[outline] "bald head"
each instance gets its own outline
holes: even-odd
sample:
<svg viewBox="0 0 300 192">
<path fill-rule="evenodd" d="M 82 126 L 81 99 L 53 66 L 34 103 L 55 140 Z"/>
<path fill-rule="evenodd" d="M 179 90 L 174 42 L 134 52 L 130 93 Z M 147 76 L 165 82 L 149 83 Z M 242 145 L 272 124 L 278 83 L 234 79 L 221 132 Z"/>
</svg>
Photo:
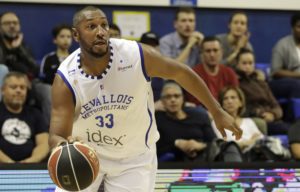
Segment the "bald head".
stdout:
<svg viewBox="0 0 300 192">
<path fill-rule="evenodd" d="M 102 10 L 94 6 L 88 6 L 76 12 L 74 16 L 73 17 L 73 27 L 77 27 L 77 26 L 80 22 L 81 21 L 86 18 L 85 12 L 92 12 L 97 11 L 102 15 L 105 17 L 106 17 L 106 16 Z"/>
</svg>

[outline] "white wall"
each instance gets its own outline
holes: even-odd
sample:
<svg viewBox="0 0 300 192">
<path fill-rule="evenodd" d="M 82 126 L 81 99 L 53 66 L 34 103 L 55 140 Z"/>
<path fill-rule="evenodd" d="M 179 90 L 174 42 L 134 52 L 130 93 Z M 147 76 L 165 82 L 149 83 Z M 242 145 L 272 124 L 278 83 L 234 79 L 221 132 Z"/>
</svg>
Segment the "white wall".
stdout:
<svg viewBox="0 0 300 192">
<path fill-rule="evenodd" d="M 197 7 L 214 8 L 227 8 L 248 9 L 262 9 L 285 10 L 300 10 L 300 0 L 198 0 Z M 170 6 L 170 0 L 0 0 L 0 2 L 12 2 L 35 3 L 51 3 L 74 4 L 92 4 L 97 5 L 95 4 L 111 5 L 120 6 L 124 5 L 139 6 Z M 188 1 L 194 1 L 192 0 L 185 0 Z"/>
</svg>

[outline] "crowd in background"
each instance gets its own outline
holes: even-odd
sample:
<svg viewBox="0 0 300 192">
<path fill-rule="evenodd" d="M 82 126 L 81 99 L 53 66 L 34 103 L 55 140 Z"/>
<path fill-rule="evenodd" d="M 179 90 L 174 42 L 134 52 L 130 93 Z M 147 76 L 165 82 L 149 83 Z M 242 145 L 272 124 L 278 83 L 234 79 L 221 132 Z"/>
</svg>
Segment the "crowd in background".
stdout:
<svg viewBox="0 0 300 192">
<path fill-rule="evenodd" d="M 228 32 L 224 34 L 216 34 L 212 36 L 206 36 L 196 29 L 196 17 L 194 9 L 185 7 L 177 10 L 174 19 L 174 31 L 160 38 L 153 32 L 145 32 L 141 37 L 140 42 L 151 46 L 163 55 L 177 60 L 187 65 L 202 78 L 214 97 L 227 112 L 234 117 L 236 124 L 243 129 L 243 136 L 237 142 L 228 131 L 227 138 L 223 138 L 216 128 L 213 120 L 208 112 L 200 102 L 174 82 L 165 79 L 153 78 L 152 82 L 156 111 L 155 117 L 160 135 L 157 147 L 159 161 L 219 161 L 228 162 L 279 161 L 300 160 L 300 124 L 294 104 L 300 99 L 300 13 L 291 16 L 291 33 L 279 40 L 273 49 L 270 67 L 270 72 L 256 67 L 255 54 L 255 49 L 251 44 L 250 32 L 248 28 L 248 18 L 246 12 L 234 12 L 228 22 Z M 5 12 L 0 15 L 0 84 L 1 88 L 0 119 L 0 163 L 34 163 L 46 161 L 49 154 L 48 139 L 48 131 L 51 109 L 51 86 L 60 63 L 68 56 L 72 41 L 72 26 L 61 24 L 52 28 L 53 42 L 56 46 L 56 50 L 45 55 L 41 63 L 37 63 L 30 50 L 24 43 L 20 20 L 15 12 Z M 112 23 L 108 32 L 111 38 L 122 38 L 121 30 L 117 25 Z"/>
</svg>

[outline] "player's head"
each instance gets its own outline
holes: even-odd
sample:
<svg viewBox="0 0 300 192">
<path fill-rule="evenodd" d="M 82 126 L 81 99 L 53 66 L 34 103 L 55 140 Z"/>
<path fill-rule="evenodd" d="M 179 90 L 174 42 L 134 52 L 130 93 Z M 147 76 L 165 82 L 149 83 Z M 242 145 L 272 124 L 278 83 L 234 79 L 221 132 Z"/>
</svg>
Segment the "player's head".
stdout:
<svg viewBox="0 0 300 192">
<path fill-rule="evenodd" d="M 226 111 L 231 115 L 235 117 L 237 116 L 241 116 L 244 113 L 245 109 L 245 98 L 244 94 L 241 89 L 240 89 L 237 87 L 226 87 L 220 92 L 219 97 L 219 101 L 222 106 L 224 109 Z"/>
<path fill-rule="evenodd" d="M 55 43 L 60 49 L 67 50 L 69 49 L 72 43 L 72 29 L 69 25 L 63 24 L 56 26 L 52 31 L 54 45 Z"/>
<path fill-rule="evenodd" d="M 255 70 L 255 57 L 252 51 L 251 51 L 247 49 L 242 48 L 238 54 L 236 58 L 237 60 L 237 64 L 236 66 L 238 70 L 242 71 L 247 75 L 251 75 Z"/>
<path fill-rule="evenodd" d="M 2 90 L 1 88 L 2 94 L 2 98 L 5 105 L 12 109 L 16 110 L 22 107 L 26 100 L 27 92 L 29 85 L 29 81 L 26 75 L 22 73 L 18 72 L 10 72 L 4 77 L 3 81 Z"/>
<path fill-rule="evenodd" d="M 18 16 L 13 12 L 6 12 L 2 14 L 1 13 L 0 20 L 0 32 L 3 38 L 7 39 L 8 40 L 13 40 L 17 38 L 21 30 L 20 21 Z"/>
<path fill-rule="evenodd" d="M 183 92 L 180 86 L 176 83 L 172 81 L 165 83 L 162 89 L 161 95 L 161 99 L 163 104 L 165 108 L 167 113 L 175 114 L 181 111 L 184 104 L 184 101 Z"/>
<path fill-rule="evenodd" d="M 201 56 L 203 64 L 204 64 L 209 67 L 215 67 L 221 63 L 222 57 L 223 56 L 222 47 L 220 42 L 219 39 L 213 36 L 209 36 L 211 37 L 205 37 L 201 44 Z"/>
<path fill-rule="evenodd" d="M 300 12 L 297 13 L 293 15 L 292 14 L 291 21 L 291 25 L 294 37 L 296 40 L 296 41 L 300 42 Z"/>
<path fill-rule="evenodd" d="M 119 27 L 115 24 L 113 24 L 113 23 L 109 25 L 109 34 L 110 38 L 121 38 L 121 31 Z"/>
<path fill-rule="evenodd" d="M 232 14 L 229 20 L 228 29 L 229 27 L 229 33 L 233 35 L 234 36 L 239 37 L 245 34 L 248 30 L 248 18 L 245 12 L 244 12 L 239 11 Z"/>
<path fill-rule="evenodd" d="M 75 13 L 73 20 L 73 36 L 75 40 L 80 44 L 81 50 L 82 52 L 99 58 L 105 55 L 108 51 L 108 45 L 109 33 L 108 35 L 109 25 L 106 16 L 103 11 L 96 7 L 92 6 L 88 6 Z"/>
<path fill-rule="evenodd" d="M 177 10 L 175 19 L 174 23 L 174 27 L 179 35 L 185 38 L 187 38 L 195 31 L 196 23 L 196 18 L 195 11 L 193 8 L 183 7 Z"/>
</svg>

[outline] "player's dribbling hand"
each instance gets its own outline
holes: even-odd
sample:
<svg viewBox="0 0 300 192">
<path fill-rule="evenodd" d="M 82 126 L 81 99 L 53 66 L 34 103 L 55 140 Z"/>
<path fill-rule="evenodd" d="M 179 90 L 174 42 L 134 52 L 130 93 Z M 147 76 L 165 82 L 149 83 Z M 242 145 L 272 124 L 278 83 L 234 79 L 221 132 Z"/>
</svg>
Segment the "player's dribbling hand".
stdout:
<svg viewBox="0 0 300 192">
<path fill-rule="evenodd" d="M 236 124 L 232 116 L 231 116 L 226 112 L 222 109 L 219 109 L 217 113 L 213 114 L 212 114 L 215 121 L 216 126 L 217 128 L 220 132 L 225 140 L 227 139 L 225 129 L 229 130 L 234 133 L 232 134 L 235 135 L 236 140 L 239 140 L 241 137 L 243 132 Z"/>
</svg>

